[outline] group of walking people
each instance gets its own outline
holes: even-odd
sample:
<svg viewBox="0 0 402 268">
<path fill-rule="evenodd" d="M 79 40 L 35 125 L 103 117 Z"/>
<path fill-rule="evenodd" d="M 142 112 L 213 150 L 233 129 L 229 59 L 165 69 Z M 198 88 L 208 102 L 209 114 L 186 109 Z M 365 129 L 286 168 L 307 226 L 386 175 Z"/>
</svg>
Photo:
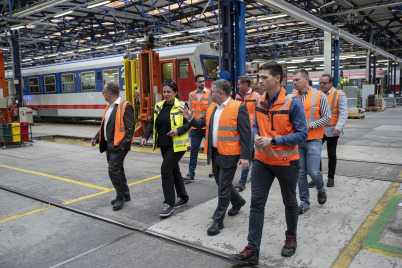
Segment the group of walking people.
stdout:
<svg viewBox="0 0 402 268">
<path fill-rule="evenodd" d="M 178 86 L 172 81 L 167 81 L 162 84 L 164 100 L 155 105 L 153 116 L 140 142 L 144 147 L 152 134 L 154 149 L 160 147 L 163 159 L 161 169 L 162 185 L 164 197 L 163 208 L 159 214 L 162 218 L 170 216 L 176 208 L 187 205 L 189 200 L 184 183 L 194 181 L 198 152 L 202 139 L 205 138 L 204 152 L 207 156 L 208 165 L 212 161 L 212 169 L 218 189 L 218 203 L 212 217 L 213 222 L 206 232 L 211 236 L 219 234 L 224 227 L 224 219 L 230 204 L 229 216 L 236 216 L 247 201 L 238 193 L 245 189 L 250 166 L 252 159 L 251 182 L 251 193 L 248 244 L 241 253 L 230 255 L 233 261 L 240 264 L 258 264 L 264 217 L 265 206 L 272 183 L 276 177 L 280 186 L 284 205 L 287 228 L 285 235 L 285 242 L 281 254 L 285 256 L 294 256 L 297 245 L 297 228 L 298 216 L 306 212 L 310 207 L 309 187 L 316 187 L 318 204 L 325 204 L 327 197 L 320 165 L 322 145 L 327 140 L 328 148 L 329 166 L 327 187 L 334 186 L 334 177 L 336 165 L 336 145 L 347 119 L 347 107 L 345 93 L 332 88 L 332 75 L 323 75 L 320 79 L 321 92 L 309 86 L 309 76 L 307 70 L 301 69 L 294 71 L 293 76 L 295 91 L 290 95 L 281 84 L 284 75 L 281 65 L 273 62 L 260 65 L 259 82 L 252 89 L 250 79 L 246 76 L 239 77 L 238 82 L 239 93 L 234 101 L 230 83 L 222 79 L 214 81 L 210 89 L 205 89 L 205 78 L 199 74 L 195 78 L 197 89 L 190 93 L 188 105 L 178 99 Z M 121 100 L 113 89 L 113 83 L 108 83 L 104 89 L 105 99 L 109 104 L 105 111 L 100 130 L 91 142 L 93 146 L 99 142 L 101 152 L 106 150 L 109 167 L 109 175 L 116 190 L 116 199 L 112 201 L 113 209 L 117 210 L 123 208 L 123 203 L 131 199 L 124 174 L 123 162 L 132 141 L 134 119 L 131 104 Z M 191 150 L 189 171 L 183 180 L 178 163 L 189 146 L 188 132 L 191 128 Z M 237 168 L 240 164 L 242 171 L 240 181 L 234 186 L 233 181 Z M 296 191 L 297 184 L 299 188 L 300 206 L 297 201 Z M 312 182 L 307 183 L 307 174 L 312 178 Z"/>
</svg>

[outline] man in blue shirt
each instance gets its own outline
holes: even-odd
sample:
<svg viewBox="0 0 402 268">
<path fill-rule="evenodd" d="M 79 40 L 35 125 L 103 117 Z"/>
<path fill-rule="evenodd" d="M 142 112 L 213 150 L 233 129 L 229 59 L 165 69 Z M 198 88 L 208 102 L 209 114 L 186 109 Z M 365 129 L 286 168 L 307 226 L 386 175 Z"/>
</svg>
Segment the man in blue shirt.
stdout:
<svg viewBox="0 0 402 268">
<path fill-rule="evenodd" d="M 297 245 L 296 237 L 298 217 L 298 206 L 296 194 L 296 187 L 298 179 L 299 165 L 299 158 L 297 144 L 304 142 L 307 138 L 308 133 L 304 108 L 299 98 L 287 93 L 281 85 L 283 74 L 282 66 L 274 62 L 261 65 L 259 75 L 259 83 L 265 93 L 260 98 L 256 107 L 256 116 L 252 132 L 252 136 L 255 142 L 256 150 L 251 177 L 251 189 L 252 193 L 250 210 L 248 244 L 242 252 L 230 256 L 231 260 L 238 264 L 258 264 L 260 247 L 264 222 L 264 214 L 265 206 L 273 180 L 277 177 L 280 185 L 285 211 L 287 228 L 285 244 L 282 250 L 282 256 L 294 256 Z"/>
</svg>

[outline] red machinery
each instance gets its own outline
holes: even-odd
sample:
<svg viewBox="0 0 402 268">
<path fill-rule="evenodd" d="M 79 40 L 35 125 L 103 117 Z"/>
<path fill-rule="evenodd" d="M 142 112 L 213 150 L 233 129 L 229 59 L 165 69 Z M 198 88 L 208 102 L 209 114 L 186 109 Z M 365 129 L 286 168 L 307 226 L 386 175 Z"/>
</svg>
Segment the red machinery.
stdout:
<svg viewBox="0 0 402 268">
<path fill-rule="evenodd" d="M 2 121 L 0 118 L 0 124 L 3 120 L 3 123 L 11 123 L 11 119 L 8 108 L 7 97 L 7 91 L 5 74 L 4 59 L 4 55 L 2 50 L 0 50 L 0 112 L 1 110 L 0 115 L 2 117 Z"/>
</svg>

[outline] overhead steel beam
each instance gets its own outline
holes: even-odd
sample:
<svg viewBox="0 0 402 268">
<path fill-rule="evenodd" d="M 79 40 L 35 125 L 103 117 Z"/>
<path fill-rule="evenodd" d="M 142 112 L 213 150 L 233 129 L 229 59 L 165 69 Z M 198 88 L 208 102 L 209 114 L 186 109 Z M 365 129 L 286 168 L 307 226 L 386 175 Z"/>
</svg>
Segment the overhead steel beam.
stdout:
<svg viewBox="0 0 402 268">
<path fill-rule="evenodd" d="M 375 53 L 391 59 L 396 62 L 402 63 L 402 59 L 388 52 L 353 35 L 307 12 L 298 8 L 295 6 L 283 0 L 261 0 L 260 2 L 278 11 L 280 11 L 302 21 L 303 21 L 324 31 L 330 32 L 335 35 L 337 35 L 341 38 L 350 42 L 358 45 L 370 50 Z"/>
<path fill-rule="evenodd" d="M 13 13 L 12 12 L 12 17 L 16 17 L 21 18 L 28 16 L 32 14 L 37 13 L 43 10 L 48 9 L 52 7 L 60 5 L 66 2 L 71 2 L 71 0 L 50 0 L 27 8 L 17 12 Z"/>
<path fill-rule="evenodd" d="M 359 8 L 353 9 L 348 10 L 334 13 L 331 13 L 323 15 L 325 17 L 331 16 L 335 16 L 345 14 L 355 13 L 366 10 L 370 10 L 382 8 L 388 7 L 392 7 L 402 5 L 402 1 L 398 1 L 398 2 L 384 4 L 382 5 L 373 5 Z"/>
</svg>

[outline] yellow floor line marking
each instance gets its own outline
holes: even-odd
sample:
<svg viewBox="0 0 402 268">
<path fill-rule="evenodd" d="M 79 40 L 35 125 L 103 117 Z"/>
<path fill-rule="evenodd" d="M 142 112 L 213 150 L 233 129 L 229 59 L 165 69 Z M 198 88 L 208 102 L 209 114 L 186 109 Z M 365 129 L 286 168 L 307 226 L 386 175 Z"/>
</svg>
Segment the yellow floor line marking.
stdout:
<svg viewBox="0 0 402 268">
<path fill-rule="evenodd" d="M 363 250 L 369 252 L 391 257 L 398 258 L 402 259 L 402 254 L 391 252 L 386 251 L 378 249 L 367 247 L 363 246 Z"/>
<path fill-rule="evenodd" d="M 394 194 L 394 196 L 397 196 L 402 197 L 402 194 Z"/>
<path fill-rule="evenodd" d="M 37 175 L 51 178 L 63 181 L 72 183 L 89 187 L 94 188 L 100 190 L 108 190 L 108 188 L 95 185 L 82 182 L 70 179 L 60 177 L 43 173 L 27 170 L 9 166 L 0 164 L 0 167 L 2 167 L 20 171 Z"/>
<path fill-rule="evenodd" d="M 84 196 L 74 199 L 63 202 L 62 204 L 65 205 L 69 204 L 86 199 L 100 195 L 111 192 L 115 190 L 114 188 L 106 188 L 106 190 L 93 194 Z M 48 206 L 46 207 L 34 210 L 20 214 L 1 219 L 0 218 L 0 223 L 19 218 L 25 216 L 33 214 L 50 208 L 54 208 L 54 206 Z M 131 186 L 137 184 L 155 179 L 161 176 L 162 175 L 159 175 L 152 177 L 135 182 L 128 184 L 128 186 Z M 0 165 L 0 166 L 4 166 L 2 165 Z"/>
<path fill-rule="evenodd" d="M 25 216 L 29 215 L 46 210 L 55 207 L 53 206 L 48 206 L 38 209 L 23 213 L 9 217 L 1 219 L 0 218 L 0 223 L 5 222 L 10 220 L 19 218 Z"/>
<path fill-rule="evenodd" d="M 392 196 L 398 190 L 400 183 L 394 182 L 389 187 L 373 209 L 351 239 L 349 243 L 335 261 L 331 267 L 332 268 L 348 267 L 356 255 L 359 251 L 364 240 L 370 231 L 376 221 L 386 206 Z"/>
<path fill-rule="evenodd" d="M 398 180 L 401 180 L 402 182 L 402 170 L 398 175 Z"/>
<path fill-rule="evenodd" d="M 70 140 L 58 139 L 48 139 L 44 140 L 41 141 L 43 141 L 60 143 L 64 144 L 68 144 L 86 146 L 91 146 L 89 142 L 79 141 Z M 130 150 L 133 151 L 138 152 L 151 153 L 156 154 L 160 154 L 160 150 L 159 149 L 153 150 L 153 148 L 147 148 L 149 147 L 144 148 L 137 146 L 139 145 L 133 145 Z M 207 159 L 207 155 L 203 153 L 199 152 L 198 157 L 200 159 Z M 190 152 L 186 152 L 183 157 L 185 157 L 189 158 L 190 156 Z M 98 147 L 98 146 L 99 145 L 95 146 Z"/>
</svg>

